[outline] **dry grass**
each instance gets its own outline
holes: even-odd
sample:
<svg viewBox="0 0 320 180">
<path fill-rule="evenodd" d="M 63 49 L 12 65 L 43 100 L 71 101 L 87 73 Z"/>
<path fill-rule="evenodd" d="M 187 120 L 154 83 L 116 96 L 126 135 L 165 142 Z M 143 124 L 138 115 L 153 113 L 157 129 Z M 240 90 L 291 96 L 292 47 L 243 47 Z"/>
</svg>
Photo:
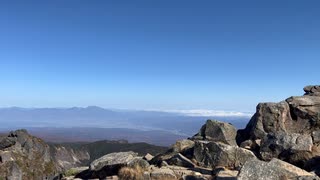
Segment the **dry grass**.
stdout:
<svg viewBox="0 0 320 180">
<path fill-rule="evenodd" d="M 144 168 L 143 170 L 143 168 L 139 166 L 134 166 L 136 167 L 124 167 L 119 170 L 118 175 L 119 179 L 122 180 L 142 180 L 144 179 L 143 174 L 145 170 Z"/>
</svg>

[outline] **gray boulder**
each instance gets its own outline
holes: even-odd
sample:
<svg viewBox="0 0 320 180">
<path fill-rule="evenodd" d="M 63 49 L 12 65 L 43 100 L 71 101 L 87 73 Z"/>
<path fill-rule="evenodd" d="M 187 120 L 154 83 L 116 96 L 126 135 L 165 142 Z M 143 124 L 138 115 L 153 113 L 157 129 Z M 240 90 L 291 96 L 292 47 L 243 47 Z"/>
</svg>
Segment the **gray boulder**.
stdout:
<svg viewBox="0 0 320 180">
<path fill-rule="evenodd" d="M 126 165 L 138 155 L 137 153 L 130 151 L 128 152 L 123 152 L 111 153 L 101 157 L 101 158 L 95 160 L 91 163 L 89 167 L 91 171 L 98 171 L 105 167 L 120 166 L 124 166 Z M 111 175 L 113 175 L 112 173 Z"/>
<path fill-rule="evenodd" d="M 148 162 L 141 157 L 134 157 L 134 158 L 130 160 L 127 164 L 128 167 L 133 167 L 131 168 L 140 167 L 144 169 L 148 168 L 150 165 Z"/>
<path fill-rule="evenodd" d="M 310 135 L 306 135 L 294 133 L 290 134 L 281 132 L 275 134 L 271 133 L 266 136 L 265 137 L 262 141 L 261 143 L 260 154 L 263 160 L 270 160 L 273 158 L 277 158 L 290 160 L 290 156 L 291 156 L 295 157 L 295 161 L 297 160 L 295 154 L 300 154 L 298 153 L 304 152 L 311 153 L 312 151 L 313 144 L 312 139 Z M 303 160 L 305 159 L 300 159 Z"/>
<path fill-rule="evenodd" d="M 288 122 L 292 121 L 291 118 L 289 104 L 284 101 L 283 101 L 279 103 L 259 103 L 256 109 L 256 112 L 247 125 L 245 130 L 241 132 L 240 136 L 244 136 L 241 138 L 248 139 L 261 139 L 269 133 L 282 132 L 286 132 Z"/>
<path fill-rule="evenodd" d="M 194 146 L 195 142 L 191 140 L 179 140 L 181 141 L 177 141 L 167 152 L 158 155 L 148 162 L 150 162 L 150 163 L 158 166 L 162 166 L 161 164 L 165 163 L 169 163 L 171 165 L 175 165 L 185 167 L 194 167 L 194 164 L 189 160 L 193 158 L 193 154 Z"/>
<path fill-rule="evenodd" d="M 320 96 L 298 96 L 296 97 L 291 97 L 286 100 L 290 107 L 292 118 L 292 119 L 296 121 L 299 125 L 296 129 L 296 132 L 303 133 L 309 132 L 316 129 L 320 127 Z"/>
<path fill-rule="evenodd" d="M 269 160 L 272 158 L 276 157 L 291 163 L 300 167 L 304 167 L 307 162 L 308 161 L 320 155 L 320 148 L 314 147 L 320 143 L 320 96 L 317 96 L 313 93 L 319 93 L 319 86 L 308 86 L 304 88 L 307 95 L 290 97 L 284 101 L 277 103 L 260 103 L 257 107 L 256 112 L 249 122 L 244 130 L 239 130 L 237 136 L 237 141 L 240 146 L 253 150 L 256 154 L 260 154 L 262 159 Z M 261 140 L 261 146 L 257 146 L 253 143 Z"/>
<path fill-rule="evenodd" d="M 200 132 L 191 138 L 191 139 L 196 140 L 204 140 L 218 142 L 222 142 L 226 144 L 233 145 L 237 145 L 236 141 L 237 131 L 235 127 L 228 123 L 216 121 L 217 120 L 207 120 L 206 124 L 201 127 Z"/>
<path fill-rule="evenodd" d="M 16 143 L 14 138 L 8 137 L 0 137 L 0 150 L 3 150 L 4 149 L 12 146 L 16 144 L 14 143 Z"/>
<path fill-rule="evenodd" d="M 187 154 L 187 151 L 193 148 L 195 143 L 194 142 L 194 141 L 186 139 L 177 141 L 176 142 L 172 147 L 173 151 L 176 152 L 180 153 L 182 152 L 186 152 Z"/>
<path fill-rule="evenodd" d="M 7 137 L 2 137 L 0 141 L 1 150 L 0 151 L 0 177 L 8 179 L 20 179 L 21 175 L 25 179 L 30 179 L 39 180 L 52 177 L 55 177 L 57 171 L 59 171 L 53 158 L 50 153 L 50 149 L 49 145 L 42 140 L 31 135 L 25 130 L 11 131 Z"/>
<path fill-rule="evenodd" d="M 117 175 L 119 171 L 122 167 L 127 166 L 130 162 L 132 166 L 142 162 L 140 161 L 134 160 L 137 156 L 138 154 L 131 151 L 128 152 L 123 152 L 111 153 L 101 157 L 101 158 L 95 160 L 90 164 L 89 169 L 80 173 L 76 175 L 76 178 L 87 179 L 94 179 L 96 178 L 103 179 L 109 176 Z"/>
<path fill-rule="evenodd" d="M 296 179 L 300 177 L 315 177 L 314 175 L 308 172 L 290 164 L 285 162 L 278 159 L 273 159 L 269 162 L 259 161 L 261 160 L 256 159 L 252 159 L 248 161 L 247 161 L 241 169 L 238 178 L 238 180 L 257 180 L 255 179 L 264 180 L 273 180 L 292 179 Z"/>
<path fill-rule="evenodd" d="M 239 168 L 248 160 L 256 157 L 252 152 L 246 149 L 235 146 L 228 145 L 223 143 L 215 142 L 202 141 L 198 141 L 195 145 L 194 150 L 194 158 L 198 163 L 200 166 L 208 168 L 212 168 L 214 169 L 218 167 L 226 167 L 230 169 L 237 169 Z"/>
<path fill-rule="evenodd" d="M 305 95 L 312 95 L 310 96 L 316 95 L 316 96 L 320 95 L 320 86 L 318 85 L 311 85 L 304 87 Z"/>
</svg>

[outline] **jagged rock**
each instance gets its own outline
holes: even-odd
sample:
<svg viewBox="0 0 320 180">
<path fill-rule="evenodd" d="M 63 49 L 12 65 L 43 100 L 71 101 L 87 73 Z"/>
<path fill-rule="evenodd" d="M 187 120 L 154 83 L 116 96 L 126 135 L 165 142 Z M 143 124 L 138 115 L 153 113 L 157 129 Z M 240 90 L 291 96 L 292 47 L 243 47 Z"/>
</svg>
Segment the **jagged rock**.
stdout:
<svg viewBox="0 0 320 180">
<path fill-rule="evenodd" d="M 154 156 L 148 153 L 142 158 L 149 162 L 150 161 L 154 158 Z"/>
<path fill-rule="evenodd" d="M 176 175 L 174 174 L 173 170 L 172 170 L 168 168 L 159 168 L 161 169 L 156 169 L 150 173 L 151 179 L 156 179 L 154 180 L 160 179 L 158 180 L 163 179 L 176 179 Z"/>
<path fill-rule="evenodd" d="M 176 155 L 178 153 L 176 152 L 172 152 L 172 149 L 171 149 L 165 153 L 161 154 L 160 154 L 156 156 L 150 161 L 149 160 L 150 164 L 152 164 L 158 166 L 164 166 L 161 164 L 164 164 L 162 163 L 170 159 Z"/>
<path fill-rule="evenodd" d="M 158 166 L 162 166 L 173 165 L 185 167 L 195 167 L 195 164 L 189 159 L 182 154 L 173 150 L 173 147 L 166 152 L 166 153 L 158 155 L 151 160 L 150 163 Z M 186 151 L 182 151 L 182 153 L 186 153 L 187 152 L 188 157 L 193 157 L 193 148 L 191 148 Z"/>
<path fill-rule="evenodd" d="M 76 150 L 72 148 L 59 145 L 53 145 L 55 146 L 51 146 L 51 152 L 53 152 L 52 155 L 56 162 L 56 163 L 61 171 L 67 170 L 68 169 L 79 166 L 83 164 L 83 162 L 87 161 L 91 158 L 90 157 L 89 153 L 85 150 L 78 149 Z"/>
<path fill-rule="evenodd" d="M 190 139 L 197 140 L 205 140 L 217 142 L 222 142 L 226 144 L 233 145 L 237 145 L 236 141 L 237 131 L 235 128 L 235 127 L 228 123 L 216 121 L 217 120 L 207 120 L 206 124 L 201 127 L 200 132 Z"/>
<path fill-rule="evenodd" d="M 313 96 L 311 95 L 316 95 L 316 96 L 320 95 L 320 86 L 318 85 L 313 86 L 315 85 L 310 85 L 305 87 L 304 88 L 303 90 L 305 91 L 305 95 L 309 95 Z"/>
<path fill-rule="evenodd" d="M 145 160 L 141 157 L 135 157 L 127 163 L 127 166 L 132 167 L 133 167 L 133 168 L 138 166 L 144 169 L 145 169 L 149 166 L 151 165 Z"/>
<path fill-rule="evenodd" d="M 223 143 L 215 142 L 202 141 L 198 141 L 195 145 L 194 150 L 194 157 L 197 162 L 198 162 L 200 166 L 211 168 L 222 167 L 227 167 L 231 169 L 237 169 L 243 165 L 246 161 L 252 158 L 256 158 L 256 156 L 250 151 L 246 149 L 235 146 L 228 145 Z"/>
<path fill-rule="evenodd" d="M 190 160 L 181 154 L 179 153 L 175 155 L 171 158 L 167 160 L 168 164 L 173 165 L 185 167 L 195 167 L 195 164 Z"/>
<path fill-rule="evenodd" d="M 175 143 L 172 147 L 173 151 L 176 152 L 188 153 L 187 151 L 193 148 L 195 143 L 194 142 L 194 141 L 186 139 L 182 140 L 180 140 Z"/>
<path fill-rule="evenodd" d="M 163 161 L 169 162 L 169 164 L 178 165 L 185 165 L 189 167 L 190 167 L 192 162 L 187 158 L 191 158 L 190 159 L 193 157 L 193 153 L 194 141 L 190 140 L 182 140 L 178 141 L 166 152 L 162 154 L 160 154 L 155 157 L 150 161 L 148 161 L 152 164 L 154 164 L 160 166 Z"/>
<path fill-rule="evenodd" d="M 314 175 L 308 172 L 290 164 L 283 161 L 277 159 L 273 159 L 269 162 L 266 162 L 255 159 L 250 159 L 252 160 L 247 161 L 241 169 L 238 178 L 240 180 L 256 180 L 257 178 L 260 180 L 274 180 L 291 179 L 295 179 L 302 176 L 307 177 L 307 176 L 314 177 Z"/>
<path fill-rule="evenodd" d="M 24 179 L 28 179 L 41 180 L 46 178 L 49 179 L 54 177 L 58 171 L 57 167 L 50 153 L 50 148 L 45 142 L 38 138 L 32 136 L 25 130 L 18 130 L 10 132 L 8 136 L 3 138 L 0 143 L 2 150 L 0 150 L 0 176 L 8 179 L 12 179 L 19 178 L 20 176 Z"/>
<path fill-rule="evenodd" d="M 15 145 L 15 141 L 14 138 L 8 137 L 0 137 L 0 150 L 3 150 L 4 149 L 12 146 Z"/>
<path fill-rule="evenodd" d="M 320 96 L 300 96 L 296 97 L 292 97 L 286 100 L 290 106 L 291 113 L 292 119 L 293 119 L 298 122 L 300 126 L 296 130 L 301 133 L 305 133 L 318 128 L 320 127 Z"/>
<path fill-rule="evenodd" d="M 284 101 L 283 101 L 279 103 L 259 103 L 256 109 L 256 112 L 247 125 L 245 130 L 243 131 L 238 131 L 243 134 L 240 135 L 246 138 L 243 139 L 261 139 L 269 133 L 281 132 L 285 132 L 286 130 L 286 123 L 290 121 L 291 121 L 290 111 L 288 103 Z"/>
<path fill-rule="evenodd" d="M 249 148 L 262 156 L 260 158 L 267 160 L 276 157 L 303 168 L 308 162 L 310 160 L 320 155 L 320 152 L 315 145 L 320 143 L 320 96 L 316 96 L 312 93 L 319 93 L 319 86 L 309 86 L 304 88 L 307 95 L 291 97 L 279 103 L 261 103 L 257 106 L 257 110 L 244 130 L 239 130 L 237 136 L 237 141 L 240 146 Z M 261 148 L 252 148 L 250 143 L 255 142 L 260 139 L 262 140 Z"/>
<path fill-rule="evenodd" d="M 273 158 L 280 158 L 280 159 L 284 158 L 288 159 L 293 155 L 297 153 L 304 152 L 311 152 L 313 146 L 312 139 L 310 135 L 305 135 L 294 133 L 290 134 L 281 132 L 275 134 L 271 133 L 266 136 L 262 141 L 260 152 L 262 159 L 266 160 L 270 160 Z"/>
</svg>

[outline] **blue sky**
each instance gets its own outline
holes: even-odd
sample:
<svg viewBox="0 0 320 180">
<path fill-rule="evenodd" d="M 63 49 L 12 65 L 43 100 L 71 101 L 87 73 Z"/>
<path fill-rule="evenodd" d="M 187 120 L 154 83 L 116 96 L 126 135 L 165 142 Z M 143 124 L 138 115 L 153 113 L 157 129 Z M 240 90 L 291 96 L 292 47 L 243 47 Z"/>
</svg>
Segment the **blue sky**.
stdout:
<svg viewBox="0 0 320 180">
<path fill-rule="evenodd" d="M 151 1 L 121 1 L 117 0 L 103 1 L 64 0 L 46 1 L 41 0 L 17 1 L 1 1 L 0 10 L 0 107 L 14 106 L 31 107 L 62 107 L 96 105 L 108 108 L 151 109 L 208 109 L 246 111 L 254 111 L 256 104 L 262 101 L 280 101 L 291 95 L 301 95 L 303 86 L 310 84 L 319 84 L 320 70 L 320 1 L 272 1 L 208 1 L 171 0 Z"/>
</svg>

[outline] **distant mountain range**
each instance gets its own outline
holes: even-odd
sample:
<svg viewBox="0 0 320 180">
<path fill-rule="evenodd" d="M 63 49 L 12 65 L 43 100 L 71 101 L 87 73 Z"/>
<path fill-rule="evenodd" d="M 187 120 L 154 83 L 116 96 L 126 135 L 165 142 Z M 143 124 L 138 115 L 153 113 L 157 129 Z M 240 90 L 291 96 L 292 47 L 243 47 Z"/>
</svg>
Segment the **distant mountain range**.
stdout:
<svg viewBox="0 0 320 180">
<path fill-rule="evenodd" d="M 149 111 L 106 109 L 95 106 L 90 106 L 85 108 L 76 107 L 70 108 L 21 108 L 17 107 L 5 108 L 0 108 L 0 122 L 4 125 L 0 127 L 0 131 L 4 132 L 10 130 L 23 128 L 27 129 L 34 134 L 48 141 L 58 142 L 65 141 L 94 141 L 108 139 L 126 139 L 132 142 L 146 142 L 161 145 L 167 145 L 174 142 L 179 139 L 194 135 L 207 119 L 216 119 L 231 123 L 238 128 L 243 128 L 250 118 L 250 114 L 246 113 L 201 110 L 157 111 Z M 171 137 L 169 140 L 167 137 Z"/>
</svg>

